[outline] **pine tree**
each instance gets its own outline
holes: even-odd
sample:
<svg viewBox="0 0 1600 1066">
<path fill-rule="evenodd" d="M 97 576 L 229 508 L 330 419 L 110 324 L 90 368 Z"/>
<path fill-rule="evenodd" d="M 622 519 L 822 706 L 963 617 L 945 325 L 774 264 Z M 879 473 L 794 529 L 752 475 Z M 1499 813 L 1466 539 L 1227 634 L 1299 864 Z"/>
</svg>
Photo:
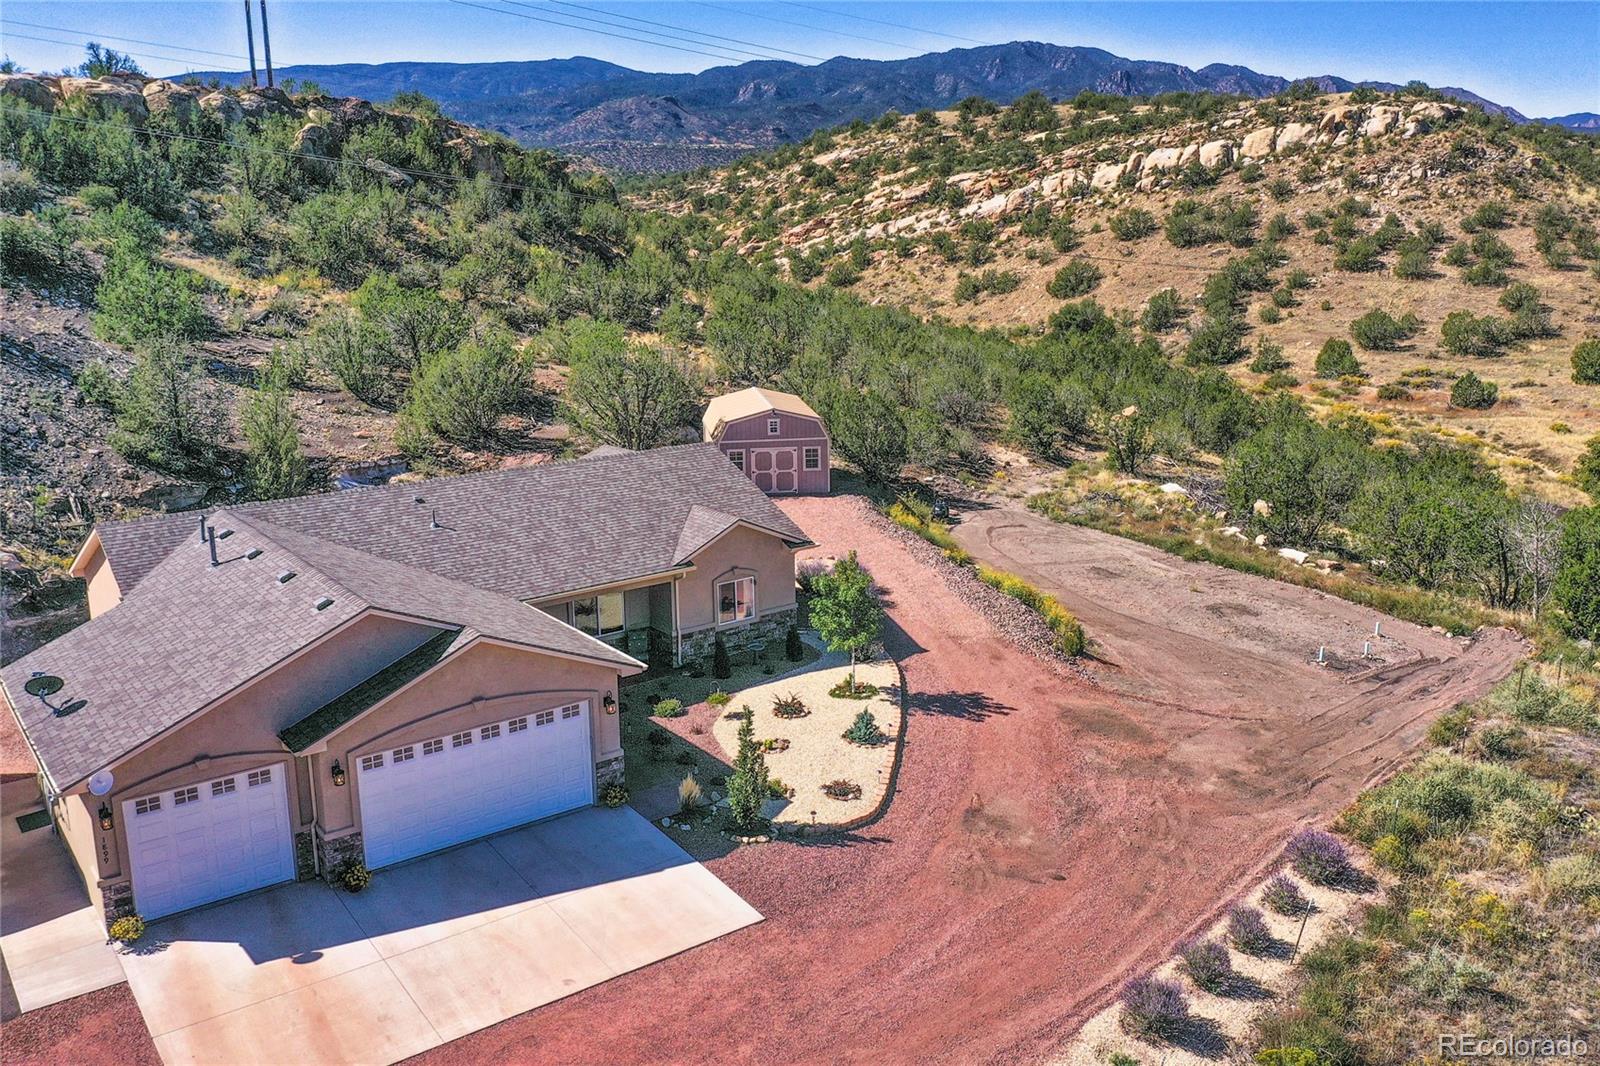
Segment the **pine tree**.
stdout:
<svg viewBox="0 0 1600 1066">
<path fill-rule="evenodd" d="M 713 657 L 713 676 L 718 679 L 727 679 L 731 677 L 731 665 L 727 648 L 721 636 L 719 635 L 714 638 Z"/>
<path fill-rule="evenodd" d="M 746 705 L 738 733 L 738 748 L 732 775 L 728 778 L 727 791 L 731 818 L 735 827 L 746 832 L 752 831 L 760 825 L 762 807 L 768 792 L 768 772 L 763 753 L 754 738 L 753 713 Z"/>
<path fill-rule="evenodd" d="M 265 381 L 248 402 L 242 418 L 247 447 L 248 474 L 251 494 L 255 499 L 276 499 L 302 494 L 307 480 L 307 465 L 301 449 L 296 416 L 290 403 L 288 390 L 278 380 Z"/>
</svg>

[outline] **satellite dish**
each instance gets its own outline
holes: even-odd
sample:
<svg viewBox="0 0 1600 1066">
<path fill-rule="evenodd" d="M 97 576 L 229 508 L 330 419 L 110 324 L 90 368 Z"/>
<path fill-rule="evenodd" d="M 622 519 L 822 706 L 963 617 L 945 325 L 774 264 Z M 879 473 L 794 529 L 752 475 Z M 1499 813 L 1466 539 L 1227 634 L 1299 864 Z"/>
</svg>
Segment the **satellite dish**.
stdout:
<svg viewBox="0 0 1600 1066">
<path fill-rule="evenodd" d="M 104 796 L 110 793 L 114 787 L 115 781 L 113 774 L 109 769 L 103 769 L 90 776 L 88 783 L 89 792 L 96 796 Z"/>
<path fill-rule="evenodd" d="M 60 677 L 41 673 L 37 673 L 30 677 L 24 684 L 25 691 L 30 695 L 40 698 L 44 698 L 54 694 L 62 689 L 64 682 Z"/>
<path fill-rule="evenodd" d="M 77 712 L 87 705 L 87 699 L 78 699 L 69 702 L 53 711 L 56 717 L 65 717 Z"/>
</svg>

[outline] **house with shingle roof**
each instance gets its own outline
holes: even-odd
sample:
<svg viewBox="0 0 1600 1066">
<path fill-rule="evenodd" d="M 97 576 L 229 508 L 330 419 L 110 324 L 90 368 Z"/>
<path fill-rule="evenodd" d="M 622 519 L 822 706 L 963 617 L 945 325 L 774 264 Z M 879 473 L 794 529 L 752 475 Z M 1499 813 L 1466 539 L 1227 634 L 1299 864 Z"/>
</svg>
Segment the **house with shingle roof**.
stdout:
<svg viewBox="0 0 1600 1066">
<path fill-rule="evenodd" d="M 52 818 L 107 921 L 134 911 L 149 919 L 289 879 L 332 875 L 349 862 L 376 868 L 590 803 L 623 772 L 617 701 L 620 680 L 656 663 L 705 657 L 719 638 L 731 649 L 781 638 L 795 617 L 794 553 L 809 543 L 803 532 L 713 446 L 700 444 L 635 453 L 611 450 L 582 460 L 100 524 L 72 564 L 88 586 L 90 621 L 0 670 L 0 688 L 38 764 Z"/>
</svg>

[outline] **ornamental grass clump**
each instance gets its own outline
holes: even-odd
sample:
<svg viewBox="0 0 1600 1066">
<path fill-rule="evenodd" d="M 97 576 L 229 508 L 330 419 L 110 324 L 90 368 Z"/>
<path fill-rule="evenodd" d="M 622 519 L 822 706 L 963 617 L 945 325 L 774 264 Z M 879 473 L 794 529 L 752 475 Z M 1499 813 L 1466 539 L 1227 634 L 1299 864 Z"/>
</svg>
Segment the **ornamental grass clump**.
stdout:
<svg viewBox="0 0 1600 1066">
<path fill-rule="evenodd" d="M 1248 954 L 1261 956 L 1270 949 L 1274 940 L 1261 909 L 1240 902 L 1229 909 L 1227 926 L 1229 938 L 1235 947 Z"/>
<path fill-rule="evenodd" d="M 1179 983 L 1152 977 L 1140 977 L 1128 983 L 1121 994 L 1122 1013 L 1121 1022 L 1123 1029 L 1133 1035 L 1149 1040 L 1168 1039 L 1178 1034 L 1189 1020 L 1189 1002 Z"/>
<path fill-rule="evenodd" d="M 1263 901 L 1275 912 L 1282 915 L 1294 917 L 1306 913 L 1310 907 L 1309 901 L 1296 882 L 1280 872 L 1268 881 L 1263 891 Z"/>
<path fill-rule="evenodd" d="M 1202 989 L 1213 994 L 1220 993 L 1230 982 L 1234 973 L 1229 952 L 1226 946 L 1216 939 L 1197 939 L 1185 943 L 1179 950 L 1182 970 Z"/>
<path fill-rule="evenodd" d="M 1348 850 L 1338 838 L 1325 831 L 1307 828 L 1297 833 L 1290 840 L 1287 850 L 1288 859 L 1295 871 L 1313 883 L 1320 885 L 1335 885 L 1347 880 L 1352 872 Z"/>
</svg>

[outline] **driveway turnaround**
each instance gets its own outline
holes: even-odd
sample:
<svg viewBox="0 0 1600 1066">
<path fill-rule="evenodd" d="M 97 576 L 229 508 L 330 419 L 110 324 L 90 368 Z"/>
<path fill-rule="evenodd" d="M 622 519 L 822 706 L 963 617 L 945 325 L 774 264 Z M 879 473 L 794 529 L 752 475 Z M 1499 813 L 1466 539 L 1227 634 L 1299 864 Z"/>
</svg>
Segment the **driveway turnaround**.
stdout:
<svg viewBox="0 0 1600 1066">
<path fill-rule="evenodd" d="M 759 921 L 762 916 L 632 810 L 590 808 L 379 872 L 367 890 L 355 896 L 316 882 L 292 884 L 152 924 L 134 951 L 121 956 L 127 979 L 164 1063 L 392 1063 Z"/>
<path fill-rule="evenodd" d="M 65 850 L 48 824 L 23 832 L 16 817 L 8 814 L 0 825 L 0 902 L 0 983 L 5 984 L 3 1015 L 8 1018 L 18 1011 L 30 1011 L 118 983 L 123 979 L 114 949 L 108 945 L 104 929 Z"/>
</svg>

